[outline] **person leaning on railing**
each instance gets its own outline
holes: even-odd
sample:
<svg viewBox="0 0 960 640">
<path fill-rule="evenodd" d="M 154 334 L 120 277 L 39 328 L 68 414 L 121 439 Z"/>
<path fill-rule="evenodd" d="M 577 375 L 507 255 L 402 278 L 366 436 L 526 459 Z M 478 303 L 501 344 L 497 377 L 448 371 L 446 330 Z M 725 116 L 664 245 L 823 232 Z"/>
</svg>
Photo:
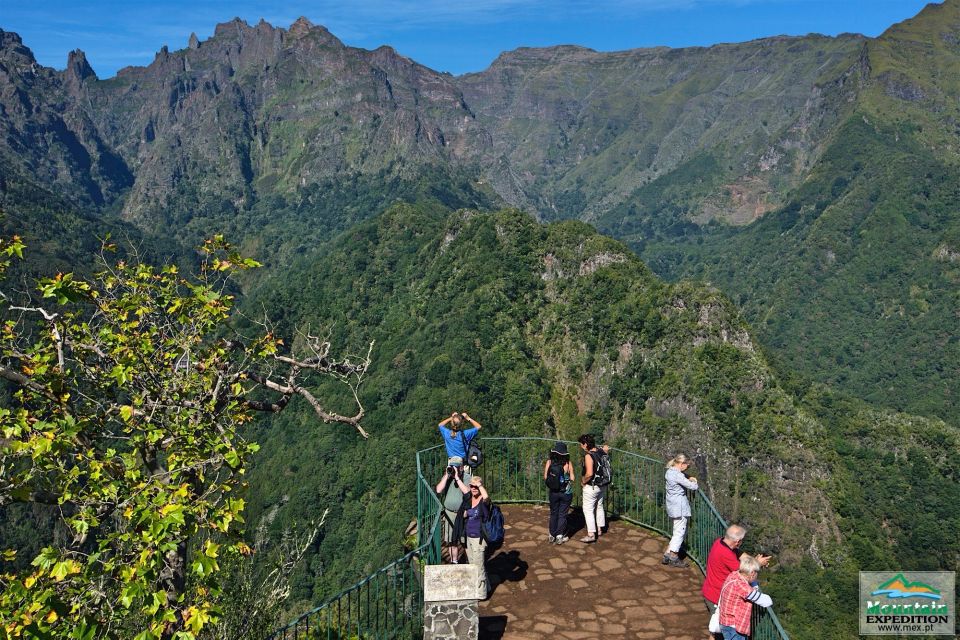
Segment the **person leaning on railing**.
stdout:
<svg viewBox="0 0 960 640">
<path fill-rule="evenodd" d="M 763 594 L 755 584 L 761 567 L 760 562 L 752 556 L 743 554 L 740 558 L 738 571 L 731 573 L 726 579 L 721 589 L 718 606 L 720 631 L 725 640 L 747 640 L 751 630 L 752 606 L 756 605 L 766 608 L 772 606 L 772 600 L 769 595 Z"/>
<path fill-rule="evenodd" d="M 739 569 L 739 558 L 743 553 L 740 547 L 746 534 L 746 527 L 736 524 L 728 526 L 722 537 L 715 540 L 708 553 L 705 571 L 705 577 L 701 592 L 711 612 L 715 610 L 723 584 L 728 576 Z M 759 554 L 755 556 L 761 567 L 766 567 L 771 557 Z"/>
<path fill-rule="evenodd" d="M 684 473 L 690 465 L 689 457 L 681 453 L 668 462 L 665 474 L 666 511 L 673 524 L 672 536 L 667 549 L 663 556 L 662 563 L 677 567 L 684 567 L 688 564 L 680 558 L 679 553 L 686 531 L 688 522 L 692 514 L 691 507 L 685 490 L 698 490 L 698 484 L 696 478 L 687 478 Z"/>
</svg>

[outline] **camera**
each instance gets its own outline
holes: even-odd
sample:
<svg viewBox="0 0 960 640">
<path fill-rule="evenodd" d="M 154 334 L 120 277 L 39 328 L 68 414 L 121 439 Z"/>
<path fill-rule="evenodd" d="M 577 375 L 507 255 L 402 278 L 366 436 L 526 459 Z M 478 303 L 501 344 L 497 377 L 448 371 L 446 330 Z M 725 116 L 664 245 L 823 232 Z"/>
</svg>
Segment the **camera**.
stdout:
<svg viewBox="0 0 960 640">
<path fill-rule="evenodd" d="M 455 472 L 455 468 L 453 465 L 449 465 L 446 470 L 447 474 L 451 477 L 454 476 Z"/>
</svg>

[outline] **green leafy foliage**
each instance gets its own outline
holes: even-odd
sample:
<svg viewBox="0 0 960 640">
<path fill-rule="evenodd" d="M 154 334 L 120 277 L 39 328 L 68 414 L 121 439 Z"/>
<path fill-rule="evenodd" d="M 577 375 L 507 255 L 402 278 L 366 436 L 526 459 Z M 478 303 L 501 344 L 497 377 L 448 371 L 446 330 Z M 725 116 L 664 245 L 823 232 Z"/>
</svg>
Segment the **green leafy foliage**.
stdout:
<svg viewBox="0 0 960 640">
<path fill-rule="evenodd" d="M 40 282 L 40 298 L 55 301 L 57 311 L 7 304 L 0 342 L 0 374 L 17 387 L 11 402 L 0 410 L 2 501 L 47 504 L 59 517 L 62 532 L 25 565 L 4 565 L 0 609 L 5 637 L 94 638 L 192 638 L 218 617 L 220 558 L 246 554 L 249 548 L 240 536 L 245 505 L 242 479 L 249 455 L 259 448 L 238 435 L 237 429 L 252 418 L 244 383 L 231 361 L 251 357 L 260 344 L 239 352 L 220 337 L 232 306 L 232 297 L 224 291 L 225 276 L 253 265 L 218 238 L 204 244 L 205 266 L 198 278 L 182 278 L 174 265 L 159 269 L 137 263 L 117 262 L 89 281 L 66 273 Z M 16 238 L 0 246 L 7 255 L 18 255 L 24 246 Z M 17 559 L 13 549 L 3 556 L 7 564 Z"/>
</svg>

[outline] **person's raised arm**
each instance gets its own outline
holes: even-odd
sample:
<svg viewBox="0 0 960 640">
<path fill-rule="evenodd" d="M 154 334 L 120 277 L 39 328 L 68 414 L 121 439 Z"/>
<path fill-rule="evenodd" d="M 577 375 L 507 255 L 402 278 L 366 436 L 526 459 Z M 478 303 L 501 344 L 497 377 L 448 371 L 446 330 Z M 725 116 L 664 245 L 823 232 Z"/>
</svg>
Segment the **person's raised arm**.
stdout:
<svg viewBox="0 0 960 640">
<path fill-rule="evenodd" d="M 461 416 L 467 420 L 472 426 L 478 430 L 482 429 L 481 428 L 481 424 L 464 412 L 461 412 Z"/>
<path fill-rule="evenodd" d="M 448 417 L 441 421 L 438 426 L 443 427 L 450 423 L 457 415 L 456 411 Z"/>
<path fill-rule="evenodd" d="M 437 494 L 443 493 L 447 487 L 450 478 L 450 474 L 445 470 L 444 474 L 436 486 L 435 490 Z"/>
<path fill-rule="evenodd" d="M 469 487 L 463 482 L 460 471 L 460 467 L 454 466 L 454 479 L 458 487 L 462 493 L 467 494 L 469 493 Z"/>
<path fill-rule="evenodd" d="M 676 475 L 676 480 L 678 484 L 689 490 L 696 491 L 698 488 L 698 483 L 696 478 L 689 479 L 681 472 L 678 469 Z"/>
</svg>

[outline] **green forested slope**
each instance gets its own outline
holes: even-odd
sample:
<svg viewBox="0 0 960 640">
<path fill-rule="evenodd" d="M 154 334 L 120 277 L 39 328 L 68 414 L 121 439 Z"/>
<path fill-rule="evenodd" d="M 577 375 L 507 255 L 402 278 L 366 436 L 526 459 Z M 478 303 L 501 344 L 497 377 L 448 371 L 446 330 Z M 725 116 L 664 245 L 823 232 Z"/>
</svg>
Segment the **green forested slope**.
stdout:
<svg viewBox="0 0 960 640">
<path fill-rule="evenodd" d="M 827 149 L 783 207 L 742 230 L 718 229 L 677 239 L 634 244 L 657 272 L 670 277 L 693 276 L 710 280 L 739 302 L 782 371 L 794 371 L 886 407 L 940 417 L 956 424 L 960 395 L 960 224 L 960 148 L 957 143 L 960 49 L 954 34 L 960 23 L 960 2 L 928 6 L 918 17 L 896 26 L 864 47 L 861 59 L 864 79 L 851 113 L 830 137 Z"/>
<path fill-rule="evenodd" d="M 655 270 L 668 274 L 689 274 L 715 282 L 739 302 L 784 371 L 793 371 L 848 391 L 874 403 L 955 421 L 960 395 L 960 343 L 957 336 L 960 308 L 960 264 L 955 249 L 960 243 L 960 196 L 956 188 L 957 172 L 926 150 L 911 127 L 868 123 L 860 114 L 846 124 L 812 176 L 786 207 L 739 233 L 704 239 L 701 243 L 658 244 L 644 253 Z"/>
<path fill-rule="evenodd" d="M 711 495 L 726 516 L 748 523 L 753 544 L 777 555 L 781 565 L 771 579 L 797 637 L 825 637 L 804 633 L 807 624 L 837 624 L 835 637 L 852 637 L 848 621 L 834 613 L 799 614 L 808 591 L 824 598 L 838 588 L 846 602 L 858 568 L 883 568 L 924 558 L 924 566 L 951 566 L 960 549 L 946 534 L 933 539 L 930 522 L 959 527 L 957 431 L 941 423 L 880 412 L 814 386 L 799 399 L 780 385 L 729 303 L 715 291 L 686 283 L 671 286 L 660 281 L 621 245 L 574 221 L 543 227 L 517 211 L 488 214 L 398 205 L 373 221 L 345 233 L 318 262 L 305 263 L 262 285 L 247 302 L 276 315 L 285 334 L 309 323 L 315 332 L 327 328 L 334 342 L 363 350 L 368 339 L 376 339 L 375 364 L 363 397 L 371 439 L 361 442 L 352 430 L 319 427 L 307 413 L 285 412 L 257 433 L 264 447 L 251 477 L 251 524 L 267 514 L 273 535 L 331 509 L 321 542 L 295 581 L 295 597 L 305 605 L 333 593 L 399 554 L 403 530 L 414 514 L 414 451 L 438 442 L 435 423 L 455 407 L 466 409 L 493 435 L 532 435 L 570 438 L 589 430 L 616 444 L 662 456 L 681 449 L 696 455 Z M 899 500 L 906 487 L 918 486 L 906 494 L 923 502 L 924 517 L 911 519 Z M 911 432 L 910 445 L 898 444 Z"/>
<path fill-rule="evenodd" d="M 429 70 L 385 47 L 370 52 L 345 46 L 324 28 L 300 19 L 287 29 L 235 20 L 218 26 L 212 38 L 173 52 L 163 47 L 149 66 L 126 69 L 115 78 L 99 80 L 81 52 L 72 53 L 63 72 L 40 67 L 16 34 L 0 31 L 0 74 L 9 90 L 1 93 L 0 158 L 34 183 L 56 191 L 80 219 L 113 219 L 118 212 L 148 235 L 183 241 L 183 254 L 210 233 L 224 233 L 266 264 L 282 268 L 319 247 L 335 233 L 376 214 L 395 200 L 435 199 L 448 206 L 491 207 L 503 201 L 535 211 L 541 218 L 578 217 L 627 242 L 666 277 L 704 276 L 745 305 L 759 337 L 777 363 L 876 403 L 953 420 L 957 399 L 957 343 L 944 333 L 956 319 L 954 272 L 960 258 L 950 184 L 957 180 L 960 109 L 960 0 L 947 0 L 890 29 L 879 38 L 806 36 L 674 50 L 662 48 L 600 53 L 576 47 L 524 48 L 501 55 L 485 72 L 454 78 Z"/>
</svg>

